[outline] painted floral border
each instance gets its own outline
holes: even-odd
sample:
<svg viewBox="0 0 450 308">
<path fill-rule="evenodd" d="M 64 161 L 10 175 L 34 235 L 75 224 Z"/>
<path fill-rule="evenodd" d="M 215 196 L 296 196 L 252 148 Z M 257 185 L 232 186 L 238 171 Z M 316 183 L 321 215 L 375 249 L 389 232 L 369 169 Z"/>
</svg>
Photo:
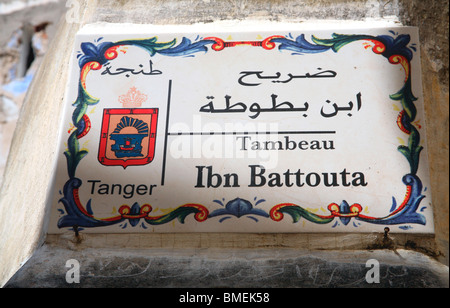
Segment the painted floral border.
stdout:
<svg viewBox="0 0 450 308">
<path fill-rule="evenodd" d="M 422 183 L 417 174 L 421 152 L 423 148 L 420 144 L 420 134 L 414 123 L 417 112 L 414 102 L 418 99 L 412 94 L 411 75 L 411 62 L 416 49 L 414 44 L 410 45 L 410 35 L 400 34 L 390 31 L 391 35 L 358 35 L 334 34 L 328 39 L 322 39 L 312 36 L 310 43 L 303 33 L 295 38 L 290 34 L 284 36 L 278 35 L 271 36 L 261 41 L 226 41 L 217 37 L 198 38 L 193 42 L 184 36 L 178 45 L 176 39 L 169 42 L 158 42 L 158 38 L 123 40 L 115 42 L 101 42 L 103 38 L 97 39 L 94 43 L 88 42 L 81 43 L 81 51 L 77 56 L 80 73 L 78 84 L 78 94 L 73 106 L 72 122 L 75 128 L 70 134 L 67 141 L 68 148 L 64 153 L 66 157 L 68 177 L 63 189 L 63 196 L 59 201 L 64 205 L 65 211 L 60 210 L 63 215 L 58 222 L 58 227 L 88 228 L 107 226 L 122 223 L 122 228 L 127 227 L 127 222 L 133 227 L 141 222 L 140 226 L 146 229 L 146 224 L 155 225 L 165 224 L 175 219 L 183 223 L 188 215 L 193 214 L 197 222 L 220 216 L 219 223 L 231 217 L 247 217 L 256 221 L 263 218 L 281 222 L 287 213 L 296 224 L 302 218 L 316 224 L 328 224 L 335 221 L 333 228 L 340 222 L 347 225 L 353 220 L 382 225 L 393 225 L 404 224 L 400 228 L 407 229 L 412 228 L 408 224 L 426 224 L 426 218 L 417 211 L 421 201 L 424 197 Z M 357 203 L 350 205 L 344 200 L 339 203 L 332 203 L 327 206 L 330 215 L 318 215 L 295 203 L 282 203 L 273 206 L 268 213 L 256 207 L 263 199 L 250 201 L 238 198 L 225 202 L 225 200 L 214 200 L 221 208 L 210 212 L 204 205 L 192 203 L 182 205 L 165 215 L 151 216 L 152 208 L 150 204 L 121 205 L 117 215 L 109 218 L 96 218 L 92 210 L 90 199 L 84 206 L 80 200 L 78 191 L 83 182 L 76 176 L 77 167 L 83 158 L 88 154 L 87 150 L 80 149 L 79 140 L 88 134 L 91 126 L 87 113 L 88 108 L 98 104 L 99 100 L 91 96 L 86 89 L 86 78 L 91 70 L 98 70 L 110 61 L 116 59 L 123 46 L 137 46 L 148 52 L 150 56 L 159 55 L 174 57 L 191 57 L 198 53 L 206 53 L 212 50 L 218 52 L 226 48 L 244 44 L 271 50 L 278 46 L 279 52 L 289 52 L 293 55 L 299 55 L 332 52 L 337 53 L 342 47 L 361 40 L 366 48 L 371 48 L 374 53 L 384 57 L 393 65 L 402 65 L 405 75 L 403 87 L 390 96 L 390 100 L 399 101 L 402 106 L 396 121 L 400 130 L 408 135 L 408 145 L 398 145 L 398 149 L 408 161 L 410 168 L 409 172 L 403 176 L 402 181 L 406 187 L 404 200 L 398 205 L 394 197 L 390 211 L 385 217 L 373 217 L 364 215 L 362 206 Z"/>
</svg>

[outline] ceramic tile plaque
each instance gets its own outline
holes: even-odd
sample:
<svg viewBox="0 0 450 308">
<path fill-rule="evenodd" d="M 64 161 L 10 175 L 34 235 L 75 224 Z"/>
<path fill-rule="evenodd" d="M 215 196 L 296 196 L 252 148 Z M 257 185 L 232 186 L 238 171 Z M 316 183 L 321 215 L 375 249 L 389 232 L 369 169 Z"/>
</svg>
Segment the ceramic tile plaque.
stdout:
<svg viewBox="0 0 450 308">
<path fill-rule="evenodd" d="M 172 28 L 124 25 L 119 27 L 92 26 L 81 31 L 76 37 L 60 132 L 59 158 L 56 167 L 49 233 L 59 233 L 75 229 L 97 233 L 182 232 L 363 232 L 381 231 L 388 225 L 393 232 L 434 233 L 427 157 L 417 29 L 406 27 L 359 29 L 304 30 L 288 26 L 281 30 L 247 29 Z"/>
</svg>

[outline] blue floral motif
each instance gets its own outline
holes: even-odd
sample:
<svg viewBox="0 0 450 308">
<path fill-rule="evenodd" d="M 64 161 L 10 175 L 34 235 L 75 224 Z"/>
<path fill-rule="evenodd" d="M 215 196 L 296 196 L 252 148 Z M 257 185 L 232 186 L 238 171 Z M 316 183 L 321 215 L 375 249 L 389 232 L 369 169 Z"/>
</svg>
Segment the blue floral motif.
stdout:
<svg viewBox="0 0 450 308">
<path fill-rule="evenodd" d="M 343 200 L 341 204 L 340 205 L 340 213 L 345 214 L 350 214 L 350 207 L 347 201 Z M 347 226 L 351 219 L 350 217 L 340 217 L 340 220 L 345 226 L 346 224 Z"/>
<path fill-rule="evenodd" d="M 415 49 L 414 47 L 407 47 L 410 42 L 410 35 L 403 34 L 396 37 L 395 38 L 391 36 L 383 35 L 377 36 L 377 39 L 385 45 L 386 47 L 385 51 L 381 54 L 385 57 L 389 59 L 392 55 L 401 55 L 405 57 L 409 61 L 411 61 L 413 57 L 413 53 L 410 48 Z"/>
<path fill-rule="evenodd" d="M 220 222 L 232 217 L 229 216 L 234 216 L 238 218 L 248 215 L 255 215 L 264 217 L 268 218 L 269 214 L 263 210 L 254 208 L 252 204 L 248 201 L 240 198 L 236 198 L 228 202 L 225 206 L 225 208 L 214 210 L 208 217 L 214 217 L 218 216 L 229 215 L 221 219 Z M 248 218 L 258 221 L 257 217 L 248 216 Z M 223 205 L 221 201 L 216 200 L 214 201 L 222 205 Z M 257 204 L 265 200 L 260 200 L 255 203 Z"/>
</svg>

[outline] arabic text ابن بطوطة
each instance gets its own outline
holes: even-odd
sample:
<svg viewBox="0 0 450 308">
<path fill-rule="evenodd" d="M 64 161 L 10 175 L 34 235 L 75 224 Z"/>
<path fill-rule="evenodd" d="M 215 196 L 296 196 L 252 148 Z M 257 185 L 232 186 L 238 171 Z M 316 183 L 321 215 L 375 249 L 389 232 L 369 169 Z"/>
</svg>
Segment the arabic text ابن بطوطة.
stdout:
<svg viewBox="0 0 450 308">
<path fill-rule="evenodd" d="M 304 102 L 302 107 L 297 107 L 289 101 L 277 102 L 278 94 L 271 94 L 271 102 L 270 107 L 263 108 L 259 103 L 253 103 L 249 106 L 242 102 L 232 103 L 230 95 L 225 95 L 225 108 L 215 108 L 213 100 L 215 96 L 205 96 L 210 102 L 200 107 L 199 111 L 206 113 L 244 113 L 248 111 L 252 113 L 249 117 L 255 120 L 261 113 L 268 112 L 301 112 L 303 117 L 308 117 L 307 113 L 309 106 L 309 102 Z M 322 71 L 319 67 L 320 71 L 314 74 L 307 73 L 302 75 L 294 75 L 289 73 L 280 80 L 282 76 L 279 72 L 273 75 L 263 75 L 263 71 L 246 71 L 240 72 L 241 76 L 238 80 L 238 84 L 245 86 L 259 86 L 264 82 L 269 80 L 273 83 L 287 83 L 295 79 L 312 78 L 332 78 L 336 77 L 337 73 L 331 70 Z M 320 113 L 324 118 L 330 118 L 335 116 L 341 112 L 345 112 L 349 118 L 353 115 L 354 102 L 349 101 L 347 105 L 341 106 L 326 99 L 326 104 L 321 108 Z M 362 108 L 362 95 L 360 91 L 356 95 L 356 106 L 357 112 Z M 255 77 L 259 80 L 254 81 Z"/>
</svg>

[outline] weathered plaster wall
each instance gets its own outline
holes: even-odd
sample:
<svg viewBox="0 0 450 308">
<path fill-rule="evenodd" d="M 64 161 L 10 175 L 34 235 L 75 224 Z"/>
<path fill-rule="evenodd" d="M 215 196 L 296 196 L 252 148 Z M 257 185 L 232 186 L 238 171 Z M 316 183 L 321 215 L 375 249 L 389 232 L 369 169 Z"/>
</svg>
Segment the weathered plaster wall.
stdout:
<svg viewBox="0 0 450 308">
<path fill-rule="evenodd" d="M 419 27 L 422 41 L 421 45 L 422 65 L 428 129 L 427 136 L 431 169 L 434 210 L 436 218 L 436 241 L 430 237 L 396 235 L 399 245 L 410 248 L 415 247 L 430 252 L 448 264 L 448 40 L 448 1 L 366 0 L 353 1 L 335 0 L 288 0 L 284 1 L 256 0 L 202 1 L 182 0 L 150 1 L 138 0 L 132 1 L 98 0 L 94 1 L 74 1 L 79 5 L 70 8 L 67 16 L 70 23 L 63 21 L 57 35 L 59 39 L 54 41 L 41 68 L 32 84 L 24 103 L 11 149 L 0 197 L 0 286 L 6 282 L 45 240 L 45 194 L 52 177 L 52 167 L 56 157 L 55 147 L 60 114 L 67 78 L 67 58 L 72 48 L 74 35 L 83 24 L 97 21 L 166 24 L 177 24 L 245 19 L 300 22 L 313 19 L 320 20 L 387 20 Z M 226 238 L 219 235 L 177 235 L 169 234 L 134 237 L 132 242 L 129 236 L 84 236 L 81 246 L 71 239 L 73 235 L 47 238 L 51 244 L 68 245 L 68 249 L 82 249 L 91 245 L 115 246 L 119 243 L 133 244 L 135 248 L 171 246 L 185 248 L 190 243 L 195 247 L 205 248 L 209 244 L 221 248 L 283 247 L 287 242 L 291 248 L 322 249 L 366 249 L 371 235 L 254 235 L 246 235 L 245 240 L 233 235 Z"/>
<path fill-rule="evenodd" d="M 65 0 L 46 0 L 26 1 L 0 0 L 0 186 L 2 180 L 12 138 L 19 114 L 20 109 L 30 83 L 38 68 L 47 49 L 49 41 L 53 38 L 60 19 L 65 11 Z"/>
</svg>

